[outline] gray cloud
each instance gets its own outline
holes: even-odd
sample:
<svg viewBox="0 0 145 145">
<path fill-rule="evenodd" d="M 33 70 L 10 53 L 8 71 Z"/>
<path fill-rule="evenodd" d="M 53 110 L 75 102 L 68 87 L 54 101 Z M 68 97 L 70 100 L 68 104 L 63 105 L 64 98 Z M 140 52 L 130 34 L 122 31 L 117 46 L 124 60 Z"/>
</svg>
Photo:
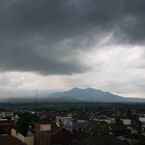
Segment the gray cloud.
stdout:
<svg viewBox="0 0 145 145">
<path fill-rule="evenodd" d="M 29 0 L 0 0 L 0 32 L 1 30 L 0 39 L 0 70 L 5 71 L 15 70 L 22 71 L 30 71 L 39 72 L 45 74 L 72 74 L 87 71 L 88 68 L 84 65 L 79 56 L 79 51 L 89 51 L 92 45 L 98 42 L 103 33 L 114 32 L 114 37 L 122 43 L 127 42 L 132 44 L 132 42 L 137 43 L 143 42 L 145 38 L 145 31 L 144 26 L 145 22 L 144 18 L 145 12 L 145 2 L 142 0 L 108 0 L 110 1 L 102 0 Z"/>
</svg>

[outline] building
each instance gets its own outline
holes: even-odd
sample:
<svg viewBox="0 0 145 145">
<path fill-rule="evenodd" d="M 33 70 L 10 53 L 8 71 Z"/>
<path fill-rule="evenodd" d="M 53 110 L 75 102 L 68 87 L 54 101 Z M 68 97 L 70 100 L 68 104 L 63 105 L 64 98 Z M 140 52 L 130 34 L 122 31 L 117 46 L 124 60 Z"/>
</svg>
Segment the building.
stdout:
<svg viewBox="0 0 145 145">
<path fill-rule="evenodd" d="M 65 117 L 57 116 L 56 119 L 56 124 L 58 127 L 62 127 L 69 131 L 72 131 L 73 129 L 73 118 L 69 116 Z"/>
<path fill-rule="evenodd" d="M 4 135 L 0 135 L 0 145 L 27 145 L 16 138 L 13 137 L 8 135 L 2 136 Z"/>
<path fill-rule="evenodd" d="M 11 128 L 11 136 L 20 141 L 24 144 L 29 145 L 34 145 L 34 138 L 33 134 L 25 136 L 18 132 L 13 128 L 12 130 Z"/>
<path fill-rule="evenodd" d="M 4 119 L 0 120 L 0 134 L 9 134 L 10 135 L 11 134 L 11 130 L 14 126 L 14 122 L 10 120 L 2 120 Z"/>
<path fill-rule="evenodd" d="M 35 124 L 34 129 L 34 145 L 50 145 L 51 131 L 51 124 L 45 123 L 38 123 L 40 124 Z"/>
<path fill-rule="evenodd" d="M 59 129 L 51 133 L 51 145 L 67 145 L 71 144 L 72 140 L 73 140 L 73 136 L 71 132 L 63 128 L 59 128 Z"/>
</svg>

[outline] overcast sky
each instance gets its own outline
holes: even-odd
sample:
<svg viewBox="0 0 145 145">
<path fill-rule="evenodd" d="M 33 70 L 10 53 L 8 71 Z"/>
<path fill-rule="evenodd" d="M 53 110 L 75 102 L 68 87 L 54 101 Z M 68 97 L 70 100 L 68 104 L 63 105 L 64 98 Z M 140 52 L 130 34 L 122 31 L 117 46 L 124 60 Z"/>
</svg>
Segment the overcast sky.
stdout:
<svg viewBox="0 0 145 145">
<path fill-rule="evenodd" d="M 1 97 L 9 97 L 22 91 L 28 92 L 36 90 L 45 91 L 63 90 L 75 87 L 91 87 L 129 97 L 145 97 L 145 0 L 0 0 L 0 91 Z"/>
</svg>

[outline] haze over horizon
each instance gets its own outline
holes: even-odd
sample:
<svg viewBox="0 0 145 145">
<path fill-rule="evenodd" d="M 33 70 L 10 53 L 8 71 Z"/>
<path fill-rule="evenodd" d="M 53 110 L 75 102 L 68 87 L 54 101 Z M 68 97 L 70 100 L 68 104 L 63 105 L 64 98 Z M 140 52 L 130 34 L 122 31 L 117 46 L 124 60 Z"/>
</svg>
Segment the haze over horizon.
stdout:
<svg viewBox="0 0 145 145">
<path fill-rule="evenodd" d="M 145 26 L 145 1 L 141 0 L 87 0 L 6 0 L 1 0 L 0 3 L 0 81 L 0 97 L 22 96 L 32 94 L 38 91 L 41 93 L 46 92 L 50 92 L 60 90 L 66 90 L 75 87 L 85 88 L 90 87 L 106 91 L 123 96 L 130 97 L 140 97 L 145 98 Z"/>
</svg>

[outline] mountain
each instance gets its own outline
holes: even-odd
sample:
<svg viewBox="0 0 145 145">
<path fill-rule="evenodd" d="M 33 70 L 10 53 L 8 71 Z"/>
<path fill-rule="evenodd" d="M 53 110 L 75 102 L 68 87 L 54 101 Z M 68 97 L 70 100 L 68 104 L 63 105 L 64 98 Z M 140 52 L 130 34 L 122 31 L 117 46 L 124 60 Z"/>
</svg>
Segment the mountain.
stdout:
<svg viewBox="0 0 145 145">
<path fill-rule="evenodd" d="M 40 103 L 57 102 L 55 103 L 71 102 L 75 103 L 80 102 L 93 102 L 112 103 L 145 103 L 145 99 L 133 98 L 129 98 L 113 94 L 109 92 L 106 92 L 101 90 L 90 88 L 83 89 L 79 88 L 74 88 L 72 89 L 67 91 L 63 91 L 52 93 L 43 93 L 38 95 L 40 96 L 35 96 L 19 97 L 15 97 L 7 99 L 6 99 L 2 102 L 20 103 L 31 103 L 33 102 L 38 103 L 38 102 Z"/>
<path fill-rule="evenodd" d="M 73 89 L 66 91 L 62 92 L 58 92 L 50 94 L 49 93 L 48 99 L 51 98 L 55 99 L 56 100 L 65 101 L 86 102 L 125 102 L 126 100 L 126 98 L 106 92 L 99 90 L 91 88 L 84 89 L 78 88 L 73 88 Z"/>
</svg>

